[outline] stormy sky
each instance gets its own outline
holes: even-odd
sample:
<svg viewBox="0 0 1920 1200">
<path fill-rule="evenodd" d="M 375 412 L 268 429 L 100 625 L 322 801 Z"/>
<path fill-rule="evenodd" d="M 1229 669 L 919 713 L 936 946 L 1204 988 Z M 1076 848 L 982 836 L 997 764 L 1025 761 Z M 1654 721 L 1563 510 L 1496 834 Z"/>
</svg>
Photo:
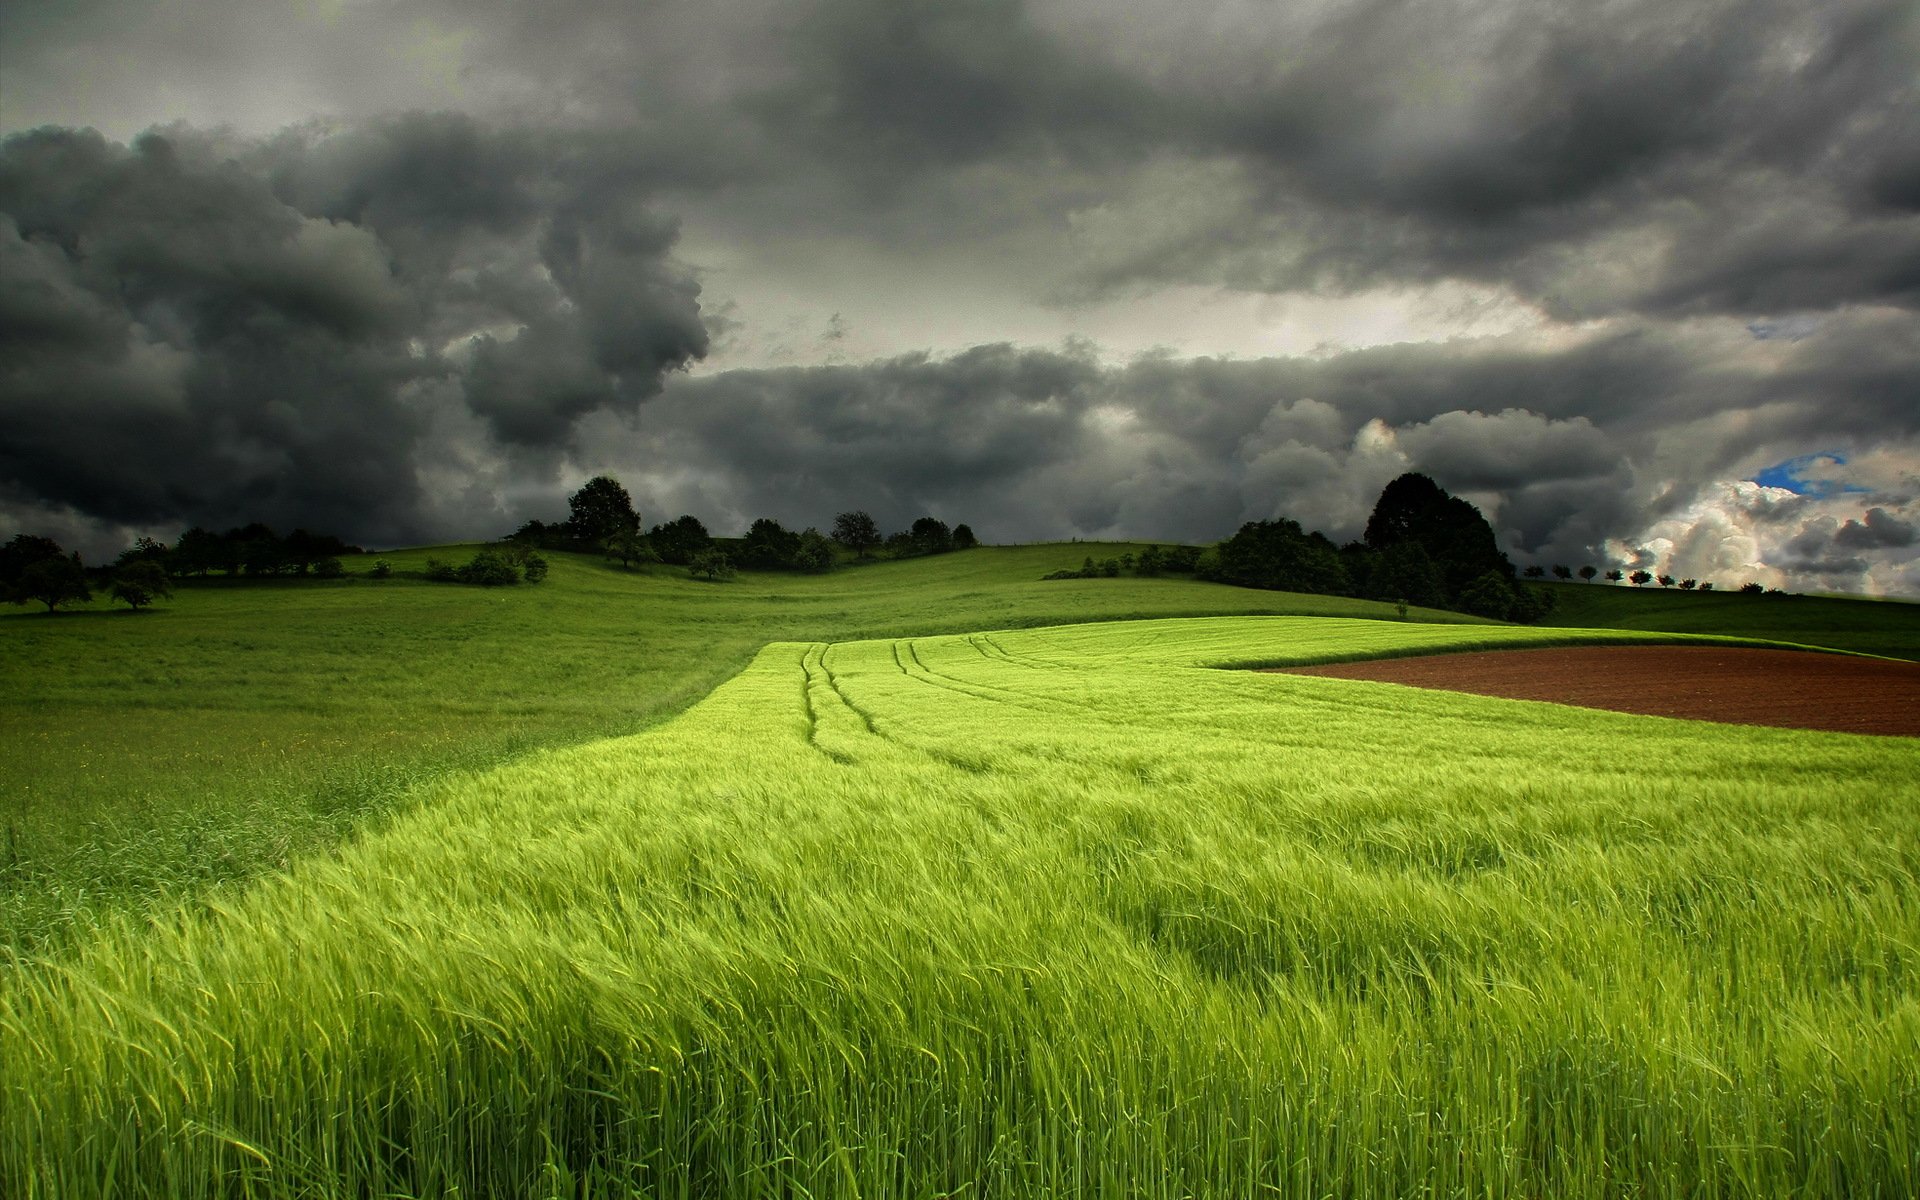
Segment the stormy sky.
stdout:
<svg viewBox="0 0 1920 1200">
<path fill-rule="evenodd" d="M 1288 515 L 1343 540 L 1357 535 L 1382 484 L 1412 468 L 1480 504 L 1518 562 L 1608 564 L 1720 581 L 1920 596 L 1920 10 L 1908 0 L 1583 2 L 1024 0 L 461 0 L 335 0 L 287 7 L 227 0 L 11 4 L 0 22 L 0 530 L 45 533 L 99 557 L 138 535 L 257 519 L 391 545 L 501 535 L 528 517 L 556 518 L 585 477 L 618 474 L 650 523 L 690 511 L 724 533 L 766 514 L 798 528 L 862 507 L 892 529 L 928 512 L 998 541 L 1092 537 L 1216 540 L 1246 520 Z"/>
</svg>

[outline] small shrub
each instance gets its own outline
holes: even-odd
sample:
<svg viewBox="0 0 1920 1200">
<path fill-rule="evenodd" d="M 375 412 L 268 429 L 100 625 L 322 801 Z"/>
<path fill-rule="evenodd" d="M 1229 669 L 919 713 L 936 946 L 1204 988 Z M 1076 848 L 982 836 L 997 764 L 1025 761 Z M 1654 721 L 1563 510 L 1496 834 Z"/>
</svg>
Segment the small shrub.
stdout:
<svg viewBox="0 0 1920 1200">
<path fill-rule="evenodd" d="M 372 578 L 384 580 L 391 577 L 393 570 L 391 564 L 386 560 L 382 559 L 375 562 L 369 573 Z"/>
<path fill-rule="evenodd" d="M 520 581 L 519 571 L 505 555 L 493 550 L 482 550 L 456 572 L 458 582 L 479 586 L 502 586 L 515 584 Z"/>
<path fill-rule="evenodd" d="M 716 582 L 732 579 L 736 572 L 731 562 L 724 553 L 716 550 L 707 550 L 694 555 L 689 563 L 689 573 L 691 577 Z"/>
<path fill-rule="evenodd" d="M 346 573 L 343 565 L 338 558 L 328 557 L 316 561 L 313 565 L 313 573 L 317 578 L 326 579 L 338 579 L 343 577 Z"/>
<path fill-rule="evenodd" d="M 549 566 L 544 558 L 536 554 L 528 553 L 525 558 L 522 570 L 525 581 L 531 584 L 536 584 L 544 581 L 548 574 Z"/>
<path fill-rule="evenodd" d="M 456 570 L 452 565 L 430 557 L 427 561 L 425 573 L 427 579 L 437 582 L 459 582 L 459 576 Z"/>
</svg>

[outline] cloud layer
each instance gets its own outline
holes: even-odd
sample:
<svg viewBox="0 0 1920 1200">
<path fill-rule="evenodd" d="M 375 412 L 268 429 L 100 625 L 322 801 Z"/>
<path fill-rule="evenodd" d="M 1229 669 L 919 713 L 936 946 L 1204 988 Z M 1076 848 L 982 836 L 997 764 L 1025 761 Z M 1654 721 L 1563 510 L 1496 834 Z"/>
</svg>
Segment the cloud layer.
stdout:
<svg viewBox="0 0 1920 1200">
<path fill-rule="evenodd" d="M 1646 561 L 1677 574 L 1920 593 L 1912 535 L 1920 483 L 1920 11 L 1904 0 L 1565 3 L 1360 0 L 1194 7 L 1149 0 L 717 0 L 400 3 L 277 14 L 232 0 L 92 0 L 15 14 L 0 52 L 11 134 L 0 145 L 0 518 L 88 543 L 242 518 L 325 526 L 374 543 L 482 535 L 546 514 L 588 473 L 615 469 L 657 510 L 692 510 L 723 529 L 764 514 L 803 524 L 858 505 L 895 524 L 932 510 L 1000 539 L 1077 536 L 1219 537 L 1241 520 L 1284 513 L 1347 537 L 1393 473 L 1421 468 L 1482 504 L 1514 553 L 1556 561 Z M 1297 346 L 1275 355 L 1248 321 L 1210 343 L 1205 320 L 1166 328 L 1191 297 L 1284 305 Z M 1747 483 L 1773 463 L 1829 452 L 1844 457 L 1853 487 L 1812 497 Z"/>
</svg>

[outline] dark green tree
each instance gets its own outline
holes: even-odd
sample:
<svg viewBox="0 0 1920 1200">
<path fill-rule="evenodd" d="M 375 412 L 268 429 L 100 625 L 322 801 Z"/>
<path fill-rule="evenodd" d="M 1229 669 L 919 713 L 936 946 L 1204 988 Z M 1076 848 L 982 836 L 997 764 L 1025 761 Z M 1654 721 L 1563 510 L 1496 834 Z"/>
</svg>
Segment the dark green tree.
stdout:
<svg viewBox="0 0 1920 1200">
<path fill-rule="evenodd" d="M 8 591 L 18 584 L 27 568 L 37 562 L 65 557 L 62 548 L 53 539 L 27 534 L 17 534 L 0 548 L 0 591 Z"/>
<path fill-rule="evenodd" d="M 1510 583 L 1517 577 L 1511 561 L 1499 550 L 1493 530 L 1476 507 L 1442 490 L 1428 475 L 1409 472 L 1390 482 L 1383 491 L 1366 526 L 1365 543 L 1379 552 L 1405 542 L 1417 542 L 1440 571 L 1449 596 L 1455 596 L 1490 570 Z"/>
<path fill-rule="evenodd" d="M 154 558 L 137 558 L 119 566 L 110 586 L 110 596 L 124 603 L 134 612 L 151 605 L 158 599 L 173 597 L 173 592 L 168 577 L 159 560 Z"/>
<path fill-rule="evenodd" d="M 1404 600 L 1413 605 L 1432 608 L 1445 608 L 1449 601 L 1443 576 L 1437 566 L 1418 542 L 1401 541 L 1376 554 L 1364 591 L 1371 598 L 1389 601 Z"/>
<path fill-rule="evenodd" d="M 204 576 L 211 570 L 219 568 L 224 561 L 220 536 L 196 525 L 182 533 L 174 545 L 170 558 L 171 570 L 175 576 L 193 575 Z"/>
<path fill-rule="evenodd" d="M 69 557 L 42 558 L 25 565 L 13 587 L 13 602 L 21 604 L 35 602 L 44 604 L 50 616 L 62 603 L 90 601 L 92 597 L 85 572 L 77 553 Z"/>
<path fill-rule="evenodd" d="M 1591 583 L 1598 573 L 1598 569 L 1589 564 L 1579 567 L 1577 573 L 1584 583 Z"/>
<path fill-rule="evenodd" d="M 306 574 L 312 566 L 324 560 L 356 551 L 335 535 L 313 533 L 303 529 L 295 529 L 282 540 L 283 553 L 288 564 L 297 574 Z"/>
<path fill-rule="evenodd" d="M 1470 583 L 1461 593 L 1458 599 L 1459 608 L 1467 613 L 1503 621 L 1511 618 L 1515 604 L 1514 587 L 1497 572 L 1489 571 Z"/>
<path fill-rule="evenodd" d="M 733 579 L 735 572 L 732 563 L 724 553 L 716 549 L 707 549 L 696 554 L 688 565 L 690 575 L 695 578 L 703 578 L 711 582 L 718 582 Z"/>
<path fill-rule="evenodd" d="M 856 510 L 839 514 L 835 518 L 831 535 L 832 539 L 855 553 L 862 560 L 870 558 L 873 550 L 882 544 L 883 538 L 878 526 L 868 513 Z"/>
<path fill-rule="evenodd" d="M 968 524 L 962 523 L 953 527 L 951 538 L 953 550 L 962 550 L 974 548 L 979 544 L 978 539 Z"/>
<path fill-rule="evenodd" d="M 799 535 L 793 559 L 793 566 L 800 570 L 811 573 L 821 573 L 832 569 L 837 564 L 833 542 L 815 528 L 809 527 Z"/>
<path fill-rule="evenodd" d="M 800 540 L 799 535 L 786 529 L 772 518 L 761 518 L 754 521 L 748 531 L 741 547 L 741 555 L 744 566 L 764 570 L 788 569 L 794 566 Z"/>
<path fill-rule="evenodd" d="M 605 541 L 605 552 L 607 556 L 618 560 L 624 568 L 636 563 L 658 562 L 660 558 L 648 539 L 635 528 L 623 530 L 612 535 Z"/>
<path fill-rule="evenodd" d="M 1284 518 L 1243 524 L 1233 536 L 1219 545 L 1218 579 L 1243 586 L 1323 594 L 1344 594 L 1351 585 L 1338 551 L 1325 536 L 1304 531 L 1297 521 Z"/>
<path fill-rule="evenodd" d="M 914 521 L 908 532 L 915 554 L 935 554 L 950 551 L 953 547 L 952 533 L 945 523 L 928 515 Z"/>
<path fill-rule="evenodd" d="M 600 475 L 590 480 L 569 498 L 570 516 L 567 523 L 569 535 L 591 546 L 604 546 L 608 539 L 620 533 L 636 530 L 641 522 L 627 491 L 612 476 Z"/>
<path fill-rule="evenodd" d="M 649 532 L 649 540 L 664 562 L 676 565 L 688 565 L 698 555 L 712 548 L 713 541 L 704 525 L 692 515 L 683 515 L 671 522 L 653 527 Z"/>
</svg>

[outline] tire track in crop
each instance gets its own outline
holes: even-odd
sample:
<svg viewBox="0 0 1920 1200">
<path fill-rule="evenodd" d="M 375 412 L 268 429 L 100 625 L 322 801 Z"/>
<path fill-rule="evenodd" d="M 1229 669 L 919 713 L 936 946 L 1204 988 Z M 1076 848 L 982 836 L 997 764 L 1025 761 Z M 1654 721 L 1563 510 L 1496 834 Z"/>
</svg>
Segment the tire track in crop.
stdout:
<svg viewBox="0 0 1920 1200">
<path fill-rule="evenodd" d="M 813 644 L 801 656 L 802 682 L 802 695 L 807 725 L 807 741 L 810 746 L 830 759 L 843 765 L 851 765 L 854 761 L 850 756 L 822 745 L 819 740 L 819 714 L 814 703 L 813 695 L 816 685 L 824 680 L 815 672 L 814 661 L 822 652 L 819 644 Z"/>
<path fill-rule="evenodd" d="M 920 658 L 914 641 L 907 640 L 895 646 L 905 645 L 907 659 L 900 659 L 903 671 L 916 681 L 994 704 L 1007 704 L 1037 712 L 1056 712 L 1069 707 L 1062 702 L 983 684 L 976 684 L 947 675 L 930 667 Z M 906 660 L 911 660 L 916 670 L 907 668 Z"/>
<path fill-rule="evenodd" d="M 1029 654 L 1015 654 L 1009 651 L 990 634 L 969 635 L 970 642 L 976 637 L 992 647 L 1001 661 L 1031 670 L 1052 671 L 1064 670 L 1083 671 L 1091 669 L 1084 663 L 1047 658 Z M 983 657 L 996 657 L 985 652 L 981 650 Z"/>
<path fill-rule="evenodd" d="M 828 657 L 837 646 L 830 644 L 821 651 L 819 662 L 827 684 L 839 701 L 860 718 L 868 734 L 886 741 L 893 741 L 879 731 L 871 714 L 864 708 L 854 702 L 840 685 L 837 676 L 828 662 Z"/>
</svg>

